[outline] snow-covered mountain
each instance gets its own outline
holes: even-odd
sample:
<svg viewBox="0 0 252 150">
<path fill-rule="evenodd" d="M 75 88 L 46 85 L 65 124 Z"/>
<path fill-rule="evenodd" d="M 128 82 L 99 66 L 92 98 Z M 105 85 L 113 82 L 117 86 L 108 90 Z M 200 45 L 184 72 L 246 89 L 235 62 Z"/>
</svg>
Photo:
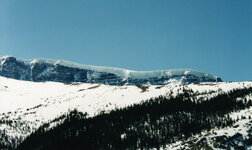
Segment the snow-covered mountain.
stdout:
<svg viewBox="0 0 252 150">
<path fill-rule="evenodd" d="M 252 82 L 221 82 L 219 77 L 189 69 L 166 70 L 156 71 L 134 71 L 117 68 L 83 65 L 65 61 L 45 59 L 23 60 L 7 56 L 0 58 L 1 65 L 0 76 L 0 149 L 108 149 L 208 149 L 252 149 Z"/>
<path fill-rule="evenodd" d="M 71 62 L 59 60 L 43 59 L 26 60 L 18 59 L 9 55 L 4 57 L 0 57 L 0 76 L 21 80 L 33 81 L 37 82 L 44 81 L 67 82 L 75 82 L 94 83 L 98 83 L 110 85 L 141 85 L 145 84 L 158 85 L 163 85 L 168 83 L 177 81 L 188 84 L 188 83 L 211 82 L 218 82 L 222 81 L 221 78 L 214 76 L 210 74 L 197 71 L 190 69 L 163 70 L 155 71 L 135 71 L 118 68 L 96 66 L 84 65 L 79 64 Z"/>
<path fill-rule="evenodd" d="M 235 82 L 231 83 L 223 82 L 214 82 L 183 84 L 175 82 L 166 85 L 116 86 L 92 83 L 82 83 L 78 82 L 70 83 L 46 82 L 37 82 L 23 81 L 0 77 L 0 147 L 2 149 L 9 147 L 15 148 L 31 134 L 45 124 L 49 123 L 48 130 L 61 124 L 66 118 L 60 116 L 65 115 L 74 110 L 87 114 L 88 119 L 102 113 L 108 113 L 112 110 L 120 108 L 125 108 L 134 104 L 141 104 L 148 101 L 150 99 L 157 98 L 161 96 L 169 98 L 185 93 L 189 96 L 187 99 L 191 97 L 193 101 L 201 102 L 207 99 L 216 97 L 219 95 L 224 95 L 238 89 L 242 90 L 245 89 L 252 88 L 252 82 Z M 214 147 L 213 145 L 215 138 L 223 135 L 224 141 L 235 135 L 239 135 L 237 142 L 239 146 L 239 140 L 246 139 L 251 140 L 251 120 L 250 118 L 252 114 L 251 106 L 241 111 L 232 114 L 233 118 L 241 117 L 237 123 L 238 127 L 237 126 L 226 128 L 215 129 L 204 136 L 201 135 L 207 131 L 203 132 L 194 136 L 185 143 L 183 140 L 176 143 L 164 145 L 166 147 L 176 149 L 188 149 L 190 145 L 200 143 L 199 140 L 204 138 L 203 145 L 208 143 L 208 147 Z M 252 99 L 252 94 L 248 93 L 242 96 L 239 91 L 227 97 L 235 96 L 235 99 L 246 102 Z M 127 134 L 122 133 L 121 137 L 123 138 L 127 136 Z M 241 115 L 246 115 L 246 118 L 242 118 Z M 157 109 L 153 109 L 153 111 L 157 111 Z M 232 130 L 232 134 L 228 132 Z M 249 146 L 249 144 L 245 144 L 245 146 Z"/>
</svg>

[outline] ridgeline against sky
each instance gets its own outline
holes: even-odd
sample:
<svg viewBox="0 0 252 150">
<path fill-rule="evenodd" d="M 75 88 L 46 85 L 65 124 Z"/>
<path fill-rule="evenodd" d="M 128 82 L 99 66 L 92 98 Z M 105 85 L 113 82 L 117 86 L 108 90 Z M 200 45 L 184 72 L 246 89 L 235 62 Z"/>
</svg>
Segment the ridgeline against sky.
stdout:
<svg viewBox="0 0 252 150">
<path fill-rule="evenodd" d="M 165 1 L 143 0 L 134 1 L 116 0 L 77 0 L 73 1 L 67 0 L 39 0 L 35 1 L 31 0 L 0 0 L 0 56 L 7 55 L 12 55 L 17 57 L 29 59 L 34 58 L 47 58 L 68 60 L 84 64 L 117 67 L 133 70 L 158 70 L 184 68 L 192 68 L 220 76 L 224 81 L 235 81 L 252 80 L 252 63 L 251 59 L 252 55 L 252 0 L 246 0 L 239 1 L 235 0 L 213 0 L 209 1 L 193 0 L 169 0 Z"/>
</svg>

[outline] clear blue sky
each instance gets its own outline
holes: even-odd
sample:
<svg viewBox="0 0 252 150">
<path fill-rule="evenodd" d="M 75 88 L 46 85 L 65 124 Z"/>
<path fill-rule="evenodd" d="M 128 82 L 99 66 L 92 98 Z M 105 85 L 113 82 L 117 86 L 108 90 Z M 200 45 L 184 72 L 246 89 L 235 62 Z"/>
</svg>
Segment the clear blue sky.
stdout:
<svg viewBox="0 0 252 150">
<path fill-rule="evenodd" d="M 235 81 L 252 80 L 252 0 L 0 0 L 0 55 L 11 55 L 16 57 L 28 59 L 35 58 L 47 58 L 68 60 L 83 64 L 108 66 L 124 68 L 134 70 L 152 70 L 186 68 L 191 68 L 216 75 L 220 76 L 226 81 Z"/>
</svg>

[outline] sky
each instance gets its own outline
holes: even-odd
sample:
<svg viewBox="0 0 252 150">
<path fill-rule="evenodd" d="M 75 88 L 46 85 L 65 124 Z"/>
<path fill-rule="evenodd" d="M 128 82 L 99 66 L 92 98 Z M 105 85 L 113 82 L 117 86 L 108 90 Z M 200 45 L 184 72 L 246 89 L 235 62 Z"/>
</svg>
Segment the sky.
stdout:
<svg viewBox="0 0 252 150">
<path fill-rule="evenodd" d="M 23 0 L 0 0 L 0 56 L 11 55 L 22 59 L 45 58 L 67 60 L 83 64 L 116 67 L 139 71 L 190 68 L 220 76 L 225 81 L 239 81 L 252 80 L 252 0 L 136 0 Z"/>
</svg>

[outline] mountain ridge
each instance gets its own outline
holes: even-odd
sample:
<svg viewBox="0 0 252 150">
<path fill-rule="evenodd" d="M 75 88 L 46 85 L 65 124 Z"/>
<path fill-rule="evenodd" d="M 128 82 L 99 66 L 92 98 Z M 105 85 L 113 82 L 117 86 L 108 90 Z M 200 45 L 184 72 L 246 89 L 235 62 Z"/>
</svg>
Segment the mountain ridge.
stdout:
<svg viewBox="0 0 252 150">
<path fill-rule="evenodd" d="M 49 81 L 64 82 L 75 82 L 94 83 L 98 83 L 110 85 L 139 85 L 144 84 L 159 85 L 163 85 L 172 82 L 178 81 L 186 84 L 190 83 L 209 82 L 221 82 L 222 80 L 220 77 L 214 76 L 210 74 L 201 72 L 191 69 L 175 69 L 165 70 L 143 71 L 136 71 L 119 68 L 98 66 L 86 65 L 75 63 L 69 61 L 40 58 L 29 60 L 18 59 L 12 56 L 5 56 L 0 58 L 1 66 L 0 75 L 2 76 L 20 80 L 23 80 L 39 82 Z"/>
</svg>

